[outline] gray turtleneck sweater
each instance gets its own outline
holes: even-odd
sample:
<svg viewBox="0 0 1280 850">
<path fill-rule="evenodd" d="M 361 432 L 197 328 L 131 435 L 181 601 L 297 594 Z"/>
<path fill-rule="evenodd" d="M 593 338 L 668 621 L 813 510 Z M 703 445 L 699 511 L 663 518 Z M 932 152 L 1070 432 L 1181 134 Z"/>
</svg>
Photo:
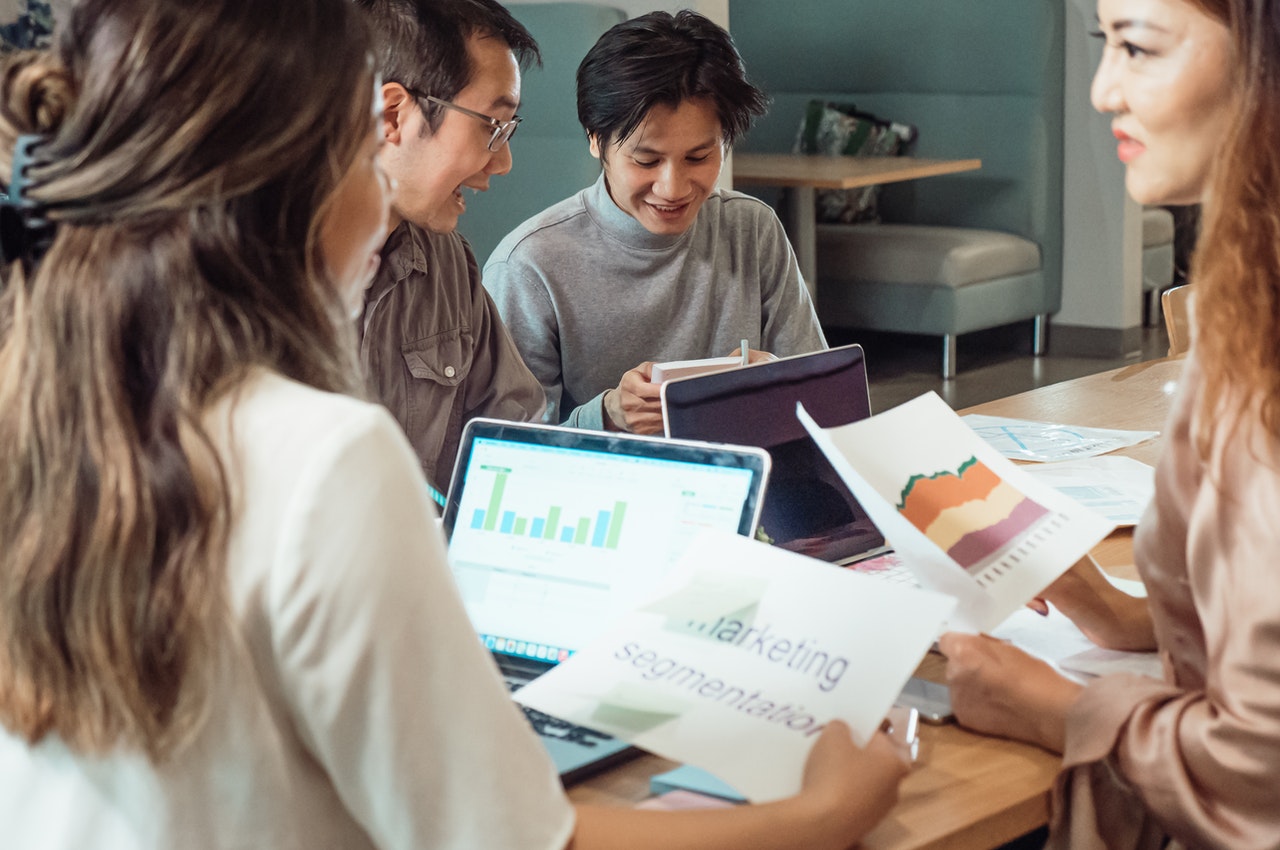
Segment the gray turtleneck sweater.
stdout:
<svg viewBox="0 0 1280 850">
<path fill-rule="evenodd" d="M 524 359 L 547 393 L 548 419 L 583 428 L 603 429 L 602 397 L 629 370 L 646 361 L 684 360 L 729 355 L 745 337 L 751 347 L 783 357 L 827 347 L 790 243 L 773 210 L 759 199 L 733 191 L 716 190 L 706 199 L 689 231 L 676 235 L 653 235 L 611 200 L 602 174 L 596 183 L 524 222 L 502 240 L 486 263 L 482 277 Z"/>
</svg>

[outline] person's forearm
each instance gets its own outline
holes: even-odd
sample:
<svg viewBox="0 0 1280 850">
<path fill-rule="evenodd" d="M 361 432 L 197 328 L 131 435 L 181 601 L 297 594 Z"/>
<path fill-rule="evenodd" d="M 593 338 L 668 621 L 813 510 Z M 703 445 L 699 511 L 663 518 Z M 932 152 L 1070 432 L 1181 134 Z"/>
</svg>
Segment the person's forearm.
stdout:
<svg viewBox="0 0 1280 850">
<path fill-rule="evenodd" d="M 578 806 L 576 831 L 566 850 L 650 850 L 655 847 L 673 850 L 782 850 L 789 848 L 808 850 L 842 850 L 871 829 L 885 812 L 867 811 L 868 807 L 857 800 L 849 800 L 843 816 L 833 817 L 798 796 L 773 803 L 679 812 L 667 812 L 593 806 Z"/>
<path fill-rule="evenodd" d="M 1135 597 L 1116 590 L 1106 596 L 1104 607 L 1106 618 L 1100 618 L 1095 615 L 1075 621 L 1089 639 L 1100 646 L 1111 649 L 1129 651 L 1151 651 L 1157 648 L 1156 640 L 1147 602 L 1144 597 Z M 1064 611 L 1070 618 L 1072 612 Z"/>
<path fill-rule="evenodd" d="M 1074 565 L 1048 588 L 1042 595 L 1075 623 L 1092 642 L 1104 648 L 1133 651 L 1147 651 L 1157 649 L 1154 631 L 1145 597 L 1130 596 L 1112 584 L 1090 557 L 1086 556 Z"/>
<path fill-rule="evenodd" d="M 599 404 L 601 411 L 601 419 L 604 430 L 615 431 L 625 431 L 625 417 L 618 402 L 619 391 L 615 388 L 607 391 L 600 396 Z"/>
<path fill-rule="evenodd" d="M 1051 686 L 1042 687 L 1033 697 L 1026 718 L 1029 724 L 1027 739 L 1052 752 L 1060 754 L 1065 750 L 1066 720 L 1067 716 L 1083 688 L 1075 682 L 1063 678 Z"/>
</svg>

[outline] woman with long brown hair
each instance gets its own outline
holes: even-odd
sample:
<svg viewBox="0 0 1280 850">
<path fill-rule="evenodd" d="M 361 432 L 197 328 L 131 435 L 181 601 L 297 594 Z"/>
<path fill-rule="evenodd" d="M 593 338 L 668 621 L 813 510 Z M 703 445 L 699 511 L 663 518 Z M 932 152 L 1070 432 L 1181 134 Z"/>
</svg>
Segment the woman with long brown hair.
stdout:
<svg viewBox="0 0 1280 850">
<path fill-rule="evenodd" d="M 349 396 L 359 387 L 350 321 L 374 272 L 388 221 L 388 185 L 380 170 L 377 90 L 361 18 L 346 0 L 78 0 L 67 9 L 51 52 L 20 54 L 0 69 L 0 247 L 4 260 L 0 315 L 0 842 L 8 848 L 386 848 L 735 847 L 844 847 L 866 831 L 891 804 L 904 769 L 883 734 L 860 752 L 843 724 L 831 722 L 815 746 L 800 795 L 768 805 L 680 815 L 570 807 L 544 750 L 507 694 L 457 598 L 417 460 L 387 411 Z"/>
<path fill-rule="evenodd" d="M 1105 676 L 1081 688 L 1014 648 L 984 637 L 948 635 L 943 638 L 957 716 L 972 728 L 1031 741 L 1064 754 L 1064 768 L 1055 789 L 1051 847 L 1278 847 L 1280 841 L 1280 574 L 1274 567 L 1280 546 L 1280 364 L 1280 172 L 1273 147 L 1280 131 L 1280 4 L 1270 0 L 1098 0 L 1099 37 L 1106 43 L 1091 95 L 1096 108 L 1109 116 L 1130 195 L 1141 203 L 1203 204 L 1203 226 L 1190 274 L 1196 297 L 1194 342 L 1164 438 L 1154 500 L 1135 535 L 1135 559 L 1149 598 L 1130 598 L 1111 587 L 1090 564 L 1076 565 L 1046 595 L 1099 643 L 1118 648 L 1159 650 L 1166 665 L 1163 680 L 1127 675 Z"/>
</svg>

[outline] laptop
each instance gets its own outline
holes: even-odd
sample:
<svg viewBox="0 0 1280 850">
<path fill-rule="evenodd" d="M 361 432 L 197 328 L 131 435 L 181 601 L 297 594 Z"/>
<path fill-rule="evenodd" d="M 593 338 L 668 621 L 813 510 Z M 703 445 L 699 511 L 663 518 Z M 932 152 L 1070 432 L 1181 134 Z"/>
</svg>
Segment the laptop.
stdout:
<svg viewBox="0 0 1280 850">
<path fill-rule="evenodd" d="M 761 531 L 778 546 L 836 564 L 846 564 L 887 552 L 884 538 L 794 414 L 799 401 L 822 427 L 834 427 L 871 416 L 868 379 L 863 348 L 853 344 L 721 372 L 670 381 L 662 385 L 661 396 L 666 436 L 755 446 L 766 449 L 773 459 L 770 482 L 761 517 Z"/>
<path fill-rule="evenodd" d="M 769 454 L 757 448 L 606 433 L 535 424 L 473 418 L 464 429 L 443 517 L 451 568 L 473 626 L 496 660 L 511 689 L 516 689 L 588 645 L 659 582 L 693 538 L 707 528 L 749 534 L 757 527 L 770 466 Z M 625 742 L 525 709 L 567 784 L 635 753 Z"/>
</svg>

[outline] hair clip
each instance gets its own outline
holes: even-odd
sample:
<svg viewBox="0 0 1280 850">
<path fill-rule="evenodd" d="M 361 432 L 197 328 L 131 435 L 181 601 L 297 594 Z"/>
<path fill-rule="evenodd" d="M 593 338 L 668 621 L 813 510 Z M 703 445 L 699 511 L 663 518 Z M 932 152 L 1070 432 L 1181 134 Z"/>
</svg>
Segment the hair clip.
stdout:
<svg viewBox="0 0 1280 850">
<path fill-rule="evenodd" d="M 52 243 L 56 226 L 46 218 L 44 205 L 27 196 L 31 185 L 27 173 L 36 162 L 33 152 L 34 148 L 45 141 L 44 137 L 32 134 L 23 134 L 15 141 L 11 178 L 9 182 L 7 196 L 0 198 L 0 260 L 5 265 L 18 260 L 30 263 L 39 262 Z"/>
</svg>

